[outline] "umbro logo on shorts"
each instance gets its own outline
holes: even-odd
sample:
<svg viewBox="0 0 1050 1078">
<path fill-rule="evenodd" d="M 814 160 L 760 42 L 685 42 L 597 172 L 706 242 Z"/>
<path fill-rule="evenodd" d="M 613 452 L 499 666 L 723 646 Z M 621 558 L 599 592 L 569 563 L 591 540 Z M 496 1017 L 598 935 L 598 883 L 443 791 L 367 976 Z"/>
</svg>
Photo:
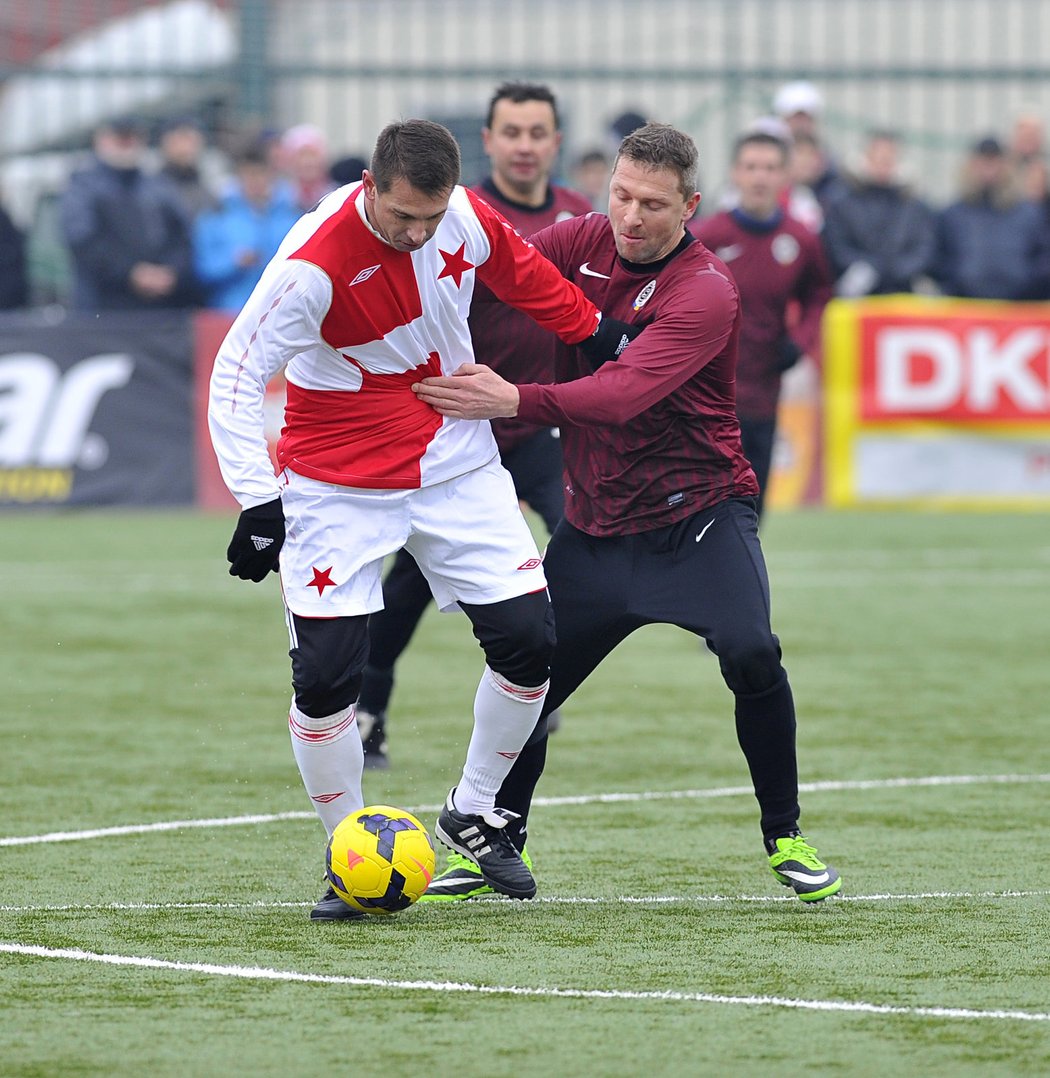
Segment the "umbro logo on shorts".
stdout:
<svg viewBox="0 0 1050 1078">
<path fill-rule="evenodd" d="M 269 537 L 265 537 L 254 535 L 250 536 L 253 545 L 258 552 L 266 549 L 274 543 L 274 539 Z"/>
<path fill-rule="evenodd" d="M 527 561 L 517 567 L 517 571 L 521 571 L 530 570 L 539 567 L 542 563 L 542 559 L 538 558 L 529 558 Z"/>
</svg>

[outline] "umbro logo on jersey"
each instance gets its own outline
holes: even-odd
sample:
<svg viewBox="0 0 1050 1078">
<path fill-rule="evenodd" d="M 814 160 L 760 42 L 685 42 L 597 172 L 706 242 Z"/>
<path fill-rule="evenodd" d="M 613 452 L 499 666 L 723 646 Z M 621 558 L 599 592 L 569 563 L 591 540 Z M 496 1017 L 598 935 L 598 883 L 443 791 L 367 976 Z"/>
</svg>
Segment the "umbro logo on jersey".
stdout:
<svg viewBox="0 0 1050 1078">
<path fill-rule="evenodd" d="M 342 796 L 345 791 L 338 792 L 316 795 L 311 795 L 311 799 L 322 804 L 328 804 Z"/>
<path fill-rule="evenodd" d="M 256 550 L 261 551 L 274 544 L 274 539 L 269 537 L 264 537 L 255 535 L 251 535 L 251 540 Z"/>
<path fill-rule="evenodd" d="M 589 261 L 580 265 L 579 270 L 584 275 L 604 279 L 610 279 L 609 275 L 604 274 L 597 271 L 591 270 Z"/>
<path fill-rule="evenodd" d="M 349 288 L 368 280 L 372 276 L 382 267 L 379 263 L 361 270 L 353 279 L 348 282 Z"/>
<path fill-rule="evenodd" d="M 519 571 L 530 570 L 539 567 L 542 563 L 542 559 L 538 558 L 531 558 L 516 568 Z"/>
</svg>

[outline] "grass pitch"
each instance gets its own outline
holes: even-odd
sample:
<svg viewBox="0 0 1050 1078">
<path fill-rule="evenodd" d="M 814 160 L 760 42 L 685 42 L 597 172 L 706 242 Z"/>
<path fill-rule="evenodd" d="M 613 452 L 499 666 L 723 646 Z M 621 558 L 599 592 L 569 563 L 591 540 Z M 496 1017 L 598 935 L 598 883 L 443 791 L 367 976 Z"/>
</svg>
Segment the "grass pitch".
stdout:
<svg viewBox="0 0 1050 1078">
<path fill-rule="evenodd" d="M 1045 515 L 774 513 L 763 527 L 778 629 L 797 698 L 804 829 L 845 878 L 844 896 L 810 908 L 789 897 L 767 871 L 757 831 L 757 812 L 716 662 L 691 636 L 660 626 L 635 634 L 571 701 L 552 745 L 529 838 L 540 887 L 539 900 L 417 907 L 392 919 L 314 926 L 305 917 L 319 893 L 323 834 L 300 787 L 283 721 L 289 695 L 287 645 L 275 577 L 259 587 L 227 577 L 223 555 L 233 519 L 185 514 L 11 514 L 0 517 L 0 723 L 0 1075 L 309 1075 L 745 1075 L 797 1069 L 848 1074 L 1045 1075 L 1050 1069 L 1050 902 L 1045 816 L 1050 783 L 1050 543 Z M 366 798 L 418 810 L 429 823 L 460 766 L 481 659 L 465 618 L 429 612 L 402 663 L 391 714 L 391 771 L 366 774 Z"/>
</svg>

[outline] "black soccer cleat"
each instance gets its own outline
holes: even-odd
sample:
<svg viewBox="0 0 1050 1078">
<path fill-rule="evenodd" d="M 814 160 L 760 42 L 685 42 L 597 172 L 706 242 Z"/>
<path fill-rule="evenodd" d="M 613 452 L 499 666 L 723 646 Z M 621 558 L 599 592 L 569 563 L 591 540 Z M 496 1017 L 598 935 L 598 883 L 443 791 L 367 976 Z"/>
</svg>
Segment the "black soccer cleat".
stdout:
<svg viewBox="0 0 1050 1078">
<path fill-rule="evenodd" d="M 364 753 L 364 767 L 372 769 L 388 769 L 390 765 L 387 753 L 386 718 L 384 711 L 375 714 L 358 708 L 356 713 L 359 732 L 361 736 Z"/>
<path fill-rule="evenodd" d="M 513 898 L 526 899 L 534 897 L 537 889 L 535 881 L 528 867 L 504 830 L 508 822 L 518 818 L 518 814 L 499 808 L 477 815 L 462 814 L 455 809 L 453 799 L 454 789 L 449 793 L 434 830 L 437 836 L 446 846 L 477 864 L 483 878 L 495 891 Z"/>
<path fill-rule="evenodd" d="M 316 921 L 342 921 L 362 919 L 366 914 L 351 907 L 340 898 L 330 885 L 326 892 L 313 908 L 310 914 L 310 919 Z"/>
</svg>

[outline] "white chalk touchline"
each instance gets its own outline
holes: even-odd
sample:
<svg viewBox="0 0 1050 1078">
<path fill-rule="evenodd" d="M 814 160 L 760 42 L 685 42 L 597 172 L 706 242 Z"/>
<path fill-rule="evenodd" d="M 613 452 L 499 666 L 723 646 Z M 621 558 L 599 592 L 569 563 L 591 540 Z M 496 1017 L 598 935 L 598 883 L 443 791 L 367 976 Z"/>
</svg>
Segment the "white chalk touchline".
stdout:
<svg viewBox="0 0 1050 1078">
<path fill-rule="evenodd" d="M 1050 1020 L 1050 1013 L 1009 1010 L 982 1010 L 942 1007 L 908 1007 L 853 1001 L 795 999 L 772 996 L 731 996 L 722 994 L 669 991 L 613 990 L 593 990 L 491 985 L 457 982 L 414 981 L 318 974 L 258 967 L 227 966 L 204 963 L 174 962 L 145 957 L 95 953 L 77 949 L 51 948 L 13 943 L 0 943 L 0 952 L 23 956 L 93 962 L 112 965 L 176 971 L 244 979 L 329 984 L 394 990 L 558 998 L 686 1002 L 775 1007 L 804 1010 L 979 1020 L 1012 1020 L 1042 1022 Z"/>
<path fill-rule="evenodd" d="M 179 820 L 72 831 L 61 831 L 35 835 L 0 837 L 0 847 L 84 840 L 106 837 L 201 828 L 254 825 L 292 820 L 316 820 L 313 811 L 289 811 L 280 813 Z M 798 790 L 802 793 L 968 785 L 1050 783 L 1050 774 L 1002 774 L 996 775 L 923 776 L 870 780 L 835 780 L 801 783 Z M 586 804 L 709 799 L 733 796 L 753 796 L 753 786 L 734 786 L 729 787 L 667 791 L 617 792 L 557 797 L 539 797 L 534 800 L 535 807 L 551 807 Z M 436 803 L 405 807 L 414 813 L 439 812 L 442 806 Z"/>
<path fill-rule="evenodd" d="M 471 904 L 505 905 L 508 909 L 526 909 L 535 904 L 578 905 L 673 905 L 745 903 L 797 903 L 795 894 L 769 895 L 716 895 L 580 896 L 554 896 L 542 895 L 527 901 L 518 901 L 495 895 L 477 897 Z M 85 904 L 0 905 L 0 913 L 146 911 L 195 911 L 297 909 L 313 907 L 314 901 L 254 901 L 241 903 L 221 902 L 100 903 Z M 854 895 L 837 895 L 827 903 L 829 907 L 844 902 L 869 902 L 986 899 L 1005 899 L 1050 896 L 1050 890 L 965 892 L 881 893 Z"/>
</svg>

